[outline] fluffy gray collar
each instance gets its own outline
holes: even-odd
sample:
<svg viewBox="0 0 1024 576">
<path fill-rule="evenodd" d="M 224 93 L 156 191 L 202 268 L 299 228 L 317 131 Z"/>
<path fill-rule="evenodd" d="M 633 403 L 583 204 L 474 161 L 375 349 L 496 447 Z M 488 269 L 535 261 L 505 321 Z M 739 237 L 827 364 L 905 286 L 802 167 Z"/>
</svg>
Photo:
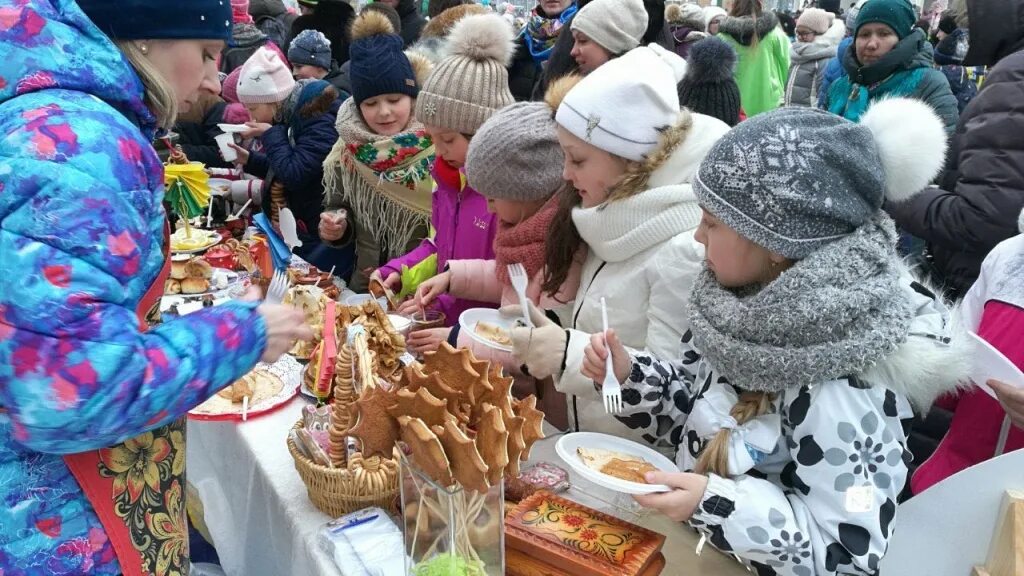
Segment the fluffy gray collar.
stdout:
<svg viewBox="0 0 1024 576">
<path fill-rule="evenodd" d="M 755 20 L 751 16 L 739 17 L 726 17 L 720 22 L 719 31 L 729 35 L 739 43 L 746 46 L 751 45 L 755 31 L 758 39 L 763 39 L 779 25 L 779 21 L 773 12 L 767 11 Z"/>
</svg>

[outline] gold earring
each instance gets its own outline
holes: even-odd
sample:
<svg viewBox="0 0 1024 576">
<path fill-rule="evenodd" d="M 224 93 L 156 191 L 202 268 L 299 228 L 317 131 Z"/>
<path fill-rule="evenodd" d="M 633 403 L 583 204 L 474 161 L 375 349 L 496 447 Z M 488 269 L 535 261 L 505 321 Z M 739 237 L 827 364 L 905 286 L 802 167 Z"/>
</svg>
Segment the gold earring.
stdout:
<svg viewBox="0 0 1024 576">
<path fill-rule="evenodd" d="M 144 55 L 148 54 L 148 45 L 144 44 L 141 44 L 138 46 L 140 50 Z"/>
</svg>

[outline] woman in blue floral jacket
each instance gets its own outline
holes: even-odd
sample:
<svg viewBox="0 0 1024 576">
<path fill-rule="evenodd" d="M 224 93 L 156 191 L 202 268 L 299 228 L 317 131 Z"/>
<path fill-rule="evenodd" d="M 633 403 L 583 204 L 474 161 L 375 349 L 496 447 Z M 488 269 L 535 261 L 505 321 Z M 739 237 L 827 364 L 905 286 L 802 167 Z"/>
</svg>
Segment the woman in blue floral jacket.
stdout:
<svg viewBox="0 0 1024 576">
<path fill-rule="evenodd" d="M 275 360 L 295 339 L 312 336 L 296 310 L 252 302 L 234 302 L 155 327 L 152 309 L 162 293 L 167 264 L 162 165 L 150 143 L 159 128 L 172 125 L 177 108 L 195 102 L 201 90 L 218 93 L 215 59 L 230 35 L 230 3 L 217 0 L 186 0 L 170 3 L 136 0 L 8 0 L 0 8 L 0 222 L 0 574 L 7 576 L 27 574 L 188 574 L 188 549 L 184 510 L 184 413 L 264 360 Z"/>
</svg>

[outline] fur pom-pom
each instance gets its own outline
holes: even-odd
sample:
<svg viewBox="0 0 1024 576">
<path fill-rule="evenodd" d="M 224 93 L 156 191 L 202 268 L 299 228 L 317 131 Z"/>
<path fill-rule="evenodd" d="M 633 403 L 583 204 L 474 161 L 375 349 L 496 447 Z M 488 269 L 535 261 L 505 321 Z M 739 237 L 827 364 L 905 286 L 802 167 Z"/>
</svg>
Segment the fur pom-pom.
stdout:
<svg viewBox="0 0 1024 576">
<path fill-rule="evenodd" d="M 463 17 L 454 25 L 449 36 L 447 49 L 449 56 L 464 56 L 477 61 L 496 60 L 506 67 L 510 65 L 515 52 L 515 39 L 512 27 L 506 20 L 496 14 L 482 14 Z"/>
<path fill-rule="evenodd" d="M 422 87 L 433 69 L 434 65 L 430 58 L 419 52 L 412 50 L 408 50 L 404 53 L 408 59 L 413 71 L 418 86 Z"/>
<path fill-rule="evenodd" d="M 549 84 L 547 91 L 545 93 L 544 100 L 554 114 L 566 96 L 579 82 L 583 80 L 583 76 L 576 74 L 568 74 L 555 80 Z"/>
<path fill-rule="evenodd" d="M 737 55 L 733 48 L 723 40 L 713 36 L 695 42 L 690 49 L 688 61 L 689 67 L 685 78 L 696 84 L 713 83 L 720 83 L 733 78 Z"/>
<path fill-rule="evenodd" d="M 386 16 L 380 12 L 369 10 L 362 13 L 353 21 L 350 31 L 350 36 L 352 41 L 376 35 L 391 34 L 395 34 L 394 28 Z"/>
<path fill-rule="evenodd" d="M 945 129 L 942 121 L 931 107 L 922 101 L 903 98 L 891 98 L 881 100 L 870 106 L 859 122 L 871 130 L 884 168 L 887 199 L 897 203 L 906 201 L 925 188 L 943 167 L 947 146 Z"/>
<path fill-rule="evenodd" d="M 672 23 L 678 22 L 681 18 L 681 10 L 680 5 L 676 4 L 669 4 L 666 8 L 665 14 L 665 18 L 667 22 Z"/>
</svg>

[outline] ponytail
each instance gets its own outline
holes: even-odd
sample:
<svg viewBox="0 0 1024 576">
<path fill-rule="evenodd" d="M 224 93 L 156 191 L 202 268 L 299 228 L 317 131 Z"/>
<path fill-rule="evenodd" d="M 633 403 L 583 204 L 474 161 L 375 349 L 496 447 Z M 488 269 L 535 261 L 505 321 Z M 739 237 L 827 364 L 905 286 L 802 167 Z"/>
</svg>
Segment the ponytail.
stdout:
<svg viewBox="0 0 1024 576">
<path fill-rule="evenodd" d="M 729 448 L 732 433 L 732 429 L 722 428 L 712 439 L 704 449 L 695 465 L 694 472 L 700 474 L 707 474 L 712 473 L 722 476 L 728 476 Z M 730 409 L 730 416 L 736 421 L 737 425 L 742 425 L 759 416 L 767 413 L 771 406 L 773 397 L 771 393 L 763 392 L 748 392 L 740 393 L 739 401 Z"/>
</svg>

